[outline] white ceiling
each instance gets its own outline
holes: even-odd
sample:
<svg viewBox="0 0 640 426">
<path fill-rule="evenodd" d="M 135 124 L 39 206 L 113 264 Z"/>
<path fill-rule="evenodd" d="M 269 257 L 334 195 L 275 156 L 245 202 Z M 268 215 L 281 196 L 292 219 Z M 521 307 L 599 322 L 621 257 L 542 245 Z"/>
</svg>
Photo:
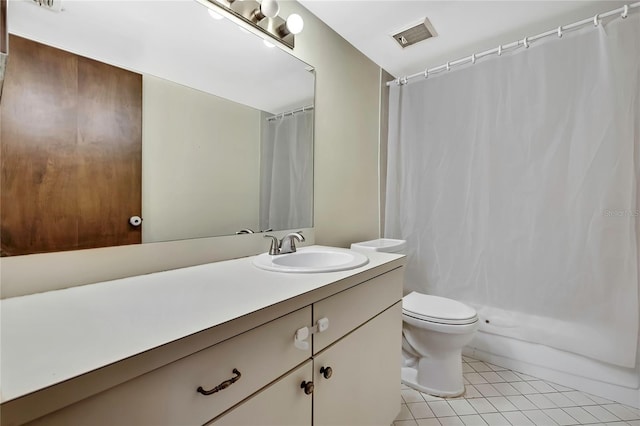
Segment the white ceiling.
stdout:
<svg viewBox="0 0 640 426">
<path fill-rule="evenodd" d="M 255 34 L 240 31 L 236 25 L 227 19 L 215 20 L 210 17 L 205 7 L 193 0 L 146 1 L 142 0 L 62 0 L 62 12 L 57 13 L 38 6 L 31 0 L 12 0 L 9 5 L 8 24 L 11 33 L 28 38 L 84 56 L 143 74 L 149 74 L 269 112 L 276 113 L 303 106 L 313 101 L 314 91 L 314 75 L 305 70 L 306 64 L 279 48 L 267 48 Z"/>
<path fill-rule="evenodd" d="M 205 8 L 194 0 L 135 1 L 131 0 L 63 0 L 63 12 L 56 13 L 37 7 L 32 0 L 10 1 L 9 28 L 11 32 L 53 45 L 86 56 L 138 72 L 151 74 L 230 99 L 263 110 L 276 113 L 306 103 L 313 98 L 313 75 L 303 71 L 305 64 L 280 49 L 267 49 L 254 34 L 243 34 L 229 20 L 215 21 L 208 16 Z M 624 1 L 490 1 L 315 0 L 298 0 L 307 8 L 373 61 L 396 77 L 412 74 L 456 59 L 622 6 Z M 425 18 L 429 18 L 438 36 L 402 50 L 390 35 Z"/>
<path fill-rule="evenodd" d="M 626 3 L 619 1 L 480 1 L 443 1 L 353 0 L 297 0 L 374 62 L 396 77 L 410 75 L 469 55 L 505 44 L 580 20 L 620 7 Z M 402 49 L 390 35 L 422 21 L 425 17 L 429 19 L 438 36 Z"/>
</svg>

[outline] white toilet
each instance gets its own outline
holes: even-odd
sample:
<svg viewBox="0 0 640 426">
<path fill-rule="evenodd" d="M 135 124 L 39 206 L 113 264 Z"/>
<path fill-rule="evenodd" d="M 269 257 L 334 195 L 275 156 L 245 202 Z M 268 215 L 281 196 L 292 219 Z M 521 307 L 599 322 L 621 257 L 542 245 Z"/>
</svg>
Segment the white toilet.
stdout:
<svg viewBox="0 0 640 426">
<path fill-rule="evenodd" d="M 477 313 L 473 308 L 452 299 L 412 292 L 403 297 L 403 353 L 402 382 L 406 385 L 422 392 L 438 396 L 453 397 L 465 393 L 462 373 L 461 350 L 472 338 L 478 327 Z M 404 254 L 406 244 L 405 240 L 383 239 L 351 244 L 351 249 L 364 252 L 374 251 Z"/>
</svg>

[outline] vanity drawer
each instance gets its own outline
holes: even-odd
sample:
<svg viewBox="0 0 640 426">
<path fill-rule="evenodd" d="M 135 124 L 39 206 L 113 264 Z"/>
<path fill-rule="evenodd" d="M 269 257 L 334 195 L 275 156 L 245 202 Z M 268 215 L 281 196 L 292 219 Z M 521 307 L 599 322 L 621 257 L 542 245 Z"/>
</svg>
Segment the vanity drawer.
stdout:
<svg viewBox="0 0 640 426">
<path fill-rule="evenodd" d="M 397 302 L 402 299 L 402 294 L 404 274 L 404 268 L 401 267 L 317 302 L 313 306 L 313 321 L 315 325 L 320 318 L 329 318 L 329 326 L 327 330 L 313 335 L 313 352 L 316 354 L 367 321 Z"/>
<path fill-rule="evenodd" d="M 292 366 L 299 365 L 311 356 L 311 351 L 297 349 L 293 343 L 293 335 L 298 328 L 310 325 L 312 307 L 306 307 L 158 369 L 125 383 L 36 420 L 31 424 L 54 425 L 188 425 L 203 424 L 224 412 L 290 370 Z M 236 376 L 234 369 L 241 375 L 239 379 L 224 389 L 209 395 L 203 395 L 196 390 L 200 387 L 209 390 Z"/>
<path fill-rule="evenodd" d="M 311 381 L 313 377 L 313 363 L 310 359 L 304 364 L 286 375 L 233 409 L 229 412 L 214 420 L 211 424 L 217 426 L 243 426 L 259 424 L 261 426 L 300 426 L 310 424 L 312 416 L 312 394 L 306 394 L 305 390 L 301 387 L 301 383 Z"/>
</svg>

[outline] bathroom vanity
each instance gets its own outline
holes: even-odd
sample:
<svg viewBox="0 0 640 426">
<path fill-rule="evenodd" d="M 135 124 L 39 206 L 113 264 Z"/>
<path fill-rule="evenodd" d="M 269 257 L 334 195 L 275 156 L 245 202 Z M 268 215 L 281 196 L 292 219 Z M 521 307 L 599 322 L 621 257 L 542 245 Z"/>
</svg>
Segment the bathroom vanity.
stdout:
<svg viewBox="0 0 640 426">
<path fill-rule="evenodd" d="M 218 425 L 391 424 L 400 409 L 401 306 L 404 256 L 372 252 L 366 265 L 347 271 L 310 274 L 270 272 L 256 268 L 249 257 L 9 299 L 2 300 L 2 424 L 81 425 L 179 425 L 212 423 Z"/>
</svg>

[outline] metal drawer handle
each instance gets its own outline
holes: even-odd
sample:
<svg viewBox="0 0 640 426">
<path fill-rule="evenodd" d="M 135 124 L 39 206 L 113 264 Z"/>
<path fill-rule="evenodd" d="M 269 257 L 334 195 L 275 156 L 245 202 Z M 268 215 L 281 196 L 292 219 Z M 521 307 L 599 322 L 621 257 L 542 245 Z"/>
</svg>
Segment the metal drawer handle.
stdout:
<svg viewBox="0 0 640 426">
<path fill-rule="evenodd" d="M 198 392 L 204 395 L 210 395 L 217 392 L 225 389 L 233 384 L 241 378 L 241 374 L 235 367 L 232 371 L 235 376 L 223 382 L 217 386 L 210 390 L 204 390 L 202 386 L 197 388 L 197 392 Z"/>
</svg>

